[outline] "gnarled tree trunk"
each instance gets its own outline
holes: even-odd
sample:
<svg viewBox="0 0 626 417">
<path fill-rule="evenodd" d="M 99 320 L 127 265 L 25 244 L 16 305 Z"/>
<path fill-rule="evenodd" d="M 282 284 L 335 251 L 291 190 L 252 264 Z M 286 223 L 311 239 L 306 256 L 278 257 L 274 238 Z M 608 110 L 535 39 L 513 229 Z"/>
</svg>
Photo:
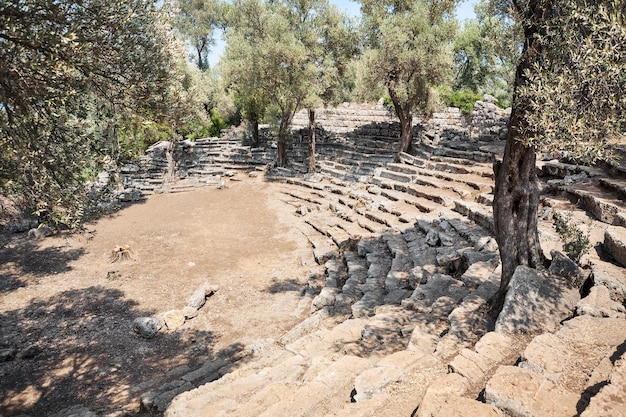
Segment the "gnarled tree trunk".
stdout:
<svg viewBox="0 0 626 417">
<path fill-rule="evenodd" d="M 411 109 L 410 103 L 406 103 L 403 107 L 396 93 L 392 88 L 388 88 L 389 93 L 393 103 L 396 114 L 400 120 L 401 128 L 400 148 L 399 152 L 409 152 L 411 149 L 413 137 L 412 126 L 413 117 Z"/>
<path fill-rule="evenodd" d="M 528 129 L 525 114 L 527 108 L 516 101 L 518 89 L 527 83 L 525 72 L 530 70 L 541 49 L 541 44 L 539 40 L 541 19 L 551 8 L 549 1 L 531 0 L 524 11 L 525 15 L 524 26 L 525 41 L 521 59 L 517 66 L 514 90 L 513 106 L 509 124 L 508 135 L 502 162 L 494 166 L 496 177 L 493 207 L 495 234 L 499 247 L 502 266 L 502 275 L 499 290 L 491 301 L 491 310 L 494 315 L 501 311 L 509 284 L 517 266 L 524 265 L 533 268 L 542 268 L 544 259 L 538 236 L 538 221 L 539 189 L 536 171 L 536 150 L 532 145 L 528 146 L 521 141 L 523 133 Z"/>
<path fill-rule="evenodd" d="M 308 111 L 309 120 L 308 133 L 308 173 L 316 173 L 316 157 L 315 153 L 316 143 L 315 128 L 316 130 L 315 115 L 315 110 L 310 108 Z"/>
</svg>

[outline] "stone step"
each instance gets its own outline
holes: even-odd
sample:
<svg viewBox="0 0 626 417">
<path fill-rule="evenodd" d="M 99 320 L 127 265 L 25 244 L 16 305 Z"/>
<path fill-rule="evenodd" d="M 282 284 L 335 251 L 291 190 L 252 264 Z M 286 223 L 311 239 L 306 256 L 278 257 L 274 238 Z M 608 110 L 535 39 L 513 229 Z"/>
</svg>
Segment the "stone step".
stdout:
<svg viewBox="0 0 626 417">
<path fill-rule="evenodd" d="M 374 176 L 371 182 L 381 188 L 393 190 L 405 193 L 411 196 L 422 198 L 428 200 L 445 207 L 452 207 L 454 199 L 459 198 L 458 194 L 452 190 L 448 189 L 438 189 L 432 186 L 402 183 L 379 177 Z"/>
<path fill-rule="evenodd" d="M 131 394 L 141 393 L 140 404 L 140 410 L 143 412 L 156 413 L 163 413 L 175 397 L 180 394 L 191 390 L 211 381 L 218 379 L 226 373 L 231 362 L 218 358 L 214 358 L 204 363 L 201 367 L 193 370 L 188 365 L 182 365 L 173 369 L 163 376 L 163 377 L 152 379 L 130 389 Z"/>
<path fill-rule="evenodd" d="M 454 174 L 469 174 L 484 178 L 487 178 L 493 180 L 494 178 L 493 170 L 492 166 L 480 164 L 481 165 L 464 165 L 456 163 L 446 162 L 431 162 L 424 168 L 428 168 L 432 170 L 446 172 Z"/>
<path fill-rule="evenodd" d="M 484 176 L 468 172 L 460 173 L 447 172 L 431 168 L 427 169 L 404 164 L 396 164 L 392 163 L 386 165 L 387 171 L 381 172 L 381 176 L 386 176 L 397 181 L 404 182 L 417 182 L 424 177 L 432 177 L 443 180 L 446 182 L 457 184 L 456 186 L 445 185 L 441 188 L 450 188 L 459 192 L 459 189 L 466 189 L 466 192 L 470 193 L 478 191 L 483 192 L 493 192 L 493 182 L 487 181 Z M 433 184 L 433 186 L 441 186 L 438 184 Z M 394 176 L 398 176 L 397 180 Z M 469 187 L 468 190 L 465 186 Z"/>
<path fill-rule="evenodd" d="M 626 204 L 620 199 L 601 190 L 593 184 L 589 183 L 586 184 L 564 185 L 556 187 L 561 191 L 565 193 L 575 200 L 586 210 L 592 213 L 595 218 L 602 222 L 613 225 L 626 226 Z"/>
<path fill-rule="evenodd" d="M 466 201 L 454 200 L 454 210 L 460 213 L 492 233 L 494 232 L 494 220 L 490 208 L 481 204 Z"/>
<path fill-rule="evenodd" d="M 626 181 L 618 179 L 599 178 L 599 182 L 601 186 L 610 190 L 616 193 L 617 195 L 622 201 L 626 201 Z"/>
<path fill-rule="evenodd" d="M 595 177 L 603 174 L 600 169 L 584 166 L 565 163 L 554 160 L 550 161 L 537 161 L 536 165 L 538 176 L 546 176 L 560 178 L 577 175 L 584 173 L 589 177 Z"/>
<path fill-rule="evenodd" d="M 383 196 L 392 202 L 400 202 L 413 207 L 412 211 L 413 213 L 415 208 L 422 214 L 419 216 L 423 217 L 423 214 L 437 212 L 442 208 L 440 206 L 427 199 L 416 197 L 406 193 L 394 191 L 394 190 L 386 188 L 382 188 L 375 186 L 371 186 L 367 188 L 370 193 Z M 400 207 L 407 207 L 403 205 Z"/>
<path fill-rule="evenodd" d="M 455 373 L 451 373 L 439 377 L 431 381 L 426 391 L 420 400 L 416 415 L 416 417 L 439 417 L 452 416 L 475 417 L 503 417 L 501 411 L 492 405 L 486 404 L 466 397 L 467 393 L 471 390 L 470 383 L 467 378 Z"/>
<path fill-rule="evenodd" d="M 511 415 L 581 415 L 589 403 L 589 398 L 594 396 L 598 391 L 598 384 L 604 385 L 611 376 L 614 366 L 616 350 L 622 352 L 621 347 L 626 339 L 626 320 L 619 318 L 598 318 L 585 315 L 566 321 L 557 333 L 545 333 L 535 337 L 525 349 L 518 366 L 501 366 L 486 385 L 485 398 Z M 616 407 L 619 400 L 601 397 L 597 400 L 608 400 L 607 409 Z M 587 415 L 594 415 L 590 409 Z M 526 387 L 522 391 L 518 387 Z"/>
</svg>

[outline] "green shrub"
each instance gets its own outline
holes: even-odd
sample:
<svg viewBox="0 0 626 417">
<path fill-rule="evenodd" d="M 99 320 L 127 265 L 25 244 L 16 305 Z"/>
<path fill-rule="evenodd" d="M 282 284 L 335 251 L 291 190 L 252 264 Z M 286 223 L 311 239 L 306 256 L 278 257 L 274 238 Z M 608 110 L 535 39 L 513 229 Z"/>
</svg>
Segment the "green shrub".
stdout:
<svg viewBox="0 0 626 417">
<path fill-rule="evenodd" d="M 581 257 L 591 249 L 590 236 L 589 232 L 583 232 L 572 220 L 572 213 L 568 212 L 562 215 L 555 211 L 553 214 L 554 227 L 557 233 L 560 237 L 563 244 L 563 249 L 568 257 L 577 263 L 579 263 Z"/>
<path fill-rule="evenodd" d="M 446 106 L 459 108 L 463 114 L 470 114 L 473 110 L 476 101 L 481 99 L 482 96 L 468 89 L 454 90 L 446 86 L 440 86 L 436 88 L 439 93 L 441 99 Z"/>
</svg>

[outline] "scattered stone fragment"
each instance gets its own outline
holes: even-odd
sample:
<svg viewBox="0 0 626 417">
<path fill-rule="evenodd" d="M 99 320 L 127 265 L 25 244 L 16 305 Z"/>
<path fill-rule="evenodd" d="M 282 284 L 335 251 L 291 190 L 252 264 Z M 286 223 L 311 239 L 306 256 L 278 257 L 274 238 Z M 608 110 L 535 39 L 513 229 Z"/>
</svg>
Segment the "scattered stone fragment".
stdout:
<svg viewBox="0 0 626 417">
<path fill-rule="evenodd" d="M 161 329 L 162 325 L 160 319 L 153 317 L 138 317 L 133 322 L 133 330 L 141 336 L 145 338 L 151 338 L 155 336 L 157 332 Z"/>
<path fill-rule="evenodd" d="M 439 245 L 440 241 L 440 236 L 439 234 L 436 230 L 432 229 L 427 233 L 425 240 L 428 245 L 431 246 L 435 247 Z"/>
<path fill-rule="evenodd" d="M 188 301 L 188 306 L 197 310 L 201 308 L 205 304 L 206 300 L 206 294 L 205 285 L 199 287 L 193 292 Z"/>
<path fill-rule="evenodd" d="M 194 308 L 189 306 L 185 306 L 182 310 L 183 316 L 184 314 L 185 319 L 191 319 L 197 317 L 198 313 L 198 310 Z"/>
<path fill-rule="evenodd" d="M 163 314 L 163 319 L 165 324 L 169 330 L 176 330 L 184 324 L 185 320 L 185 316 L 182 310 L 171 310 Z"/>
<path fill-rule="evenodd" d="M 42 239 L 49 236 L 53 234 L 53 229 L 46 225 L 42 224 L 35 228 L 30 229 L 28 232 L 28 238 L 33 239 Z"/>
<path fill-rule="evenodd" d="M 188 306 L 196 309 L 197 310 L 201 308 L 206 302 L 206 298 L 210 296 L 219 291 L 219 285 L 213 285 L 203 284 L 195 290 L 189 299 Z"/>
</svg>

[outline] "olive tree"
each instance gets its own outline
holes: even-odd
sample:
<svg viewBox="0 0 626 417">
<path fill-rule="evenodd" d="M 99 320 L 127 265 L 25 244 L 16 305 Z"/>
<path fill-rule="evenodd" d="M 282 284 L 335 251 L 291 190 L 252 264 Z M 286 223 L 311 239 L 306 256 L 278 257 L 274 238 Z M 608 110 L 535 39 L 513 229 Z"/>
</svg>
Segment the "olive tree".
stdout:
<svg viewBox="0 0 626 417">
<path fill-rule="evenodd" d="M 223 15 L 225 7 L 219 0 L 174 0 L 175 25 L 180 32 L 188 39 L 190 45 L 194 50 L 193 60 L 199 69 L 204 70 L 209 69 L 208 56 L 215 43 L 215 38 L 214 33 L 216 28 L 222 26 L 224 22 L 224 17 Z"/>
<path fill-rule="evenodd" d="M 87 171 L 97 157 L 106 137 L 106 118 L 125 113 L 140 113 L 156 117 L 164 112 L 168 104 L 167 96 L 172 66 L 175 60 L 172 52 L 175 43 L 159 9 L 153 3 L 143 0 L 94 0 L 87 2 L 64 0 L 7 0 L 0 3 L 0 189 L 5 193 L 18 193 L 25 197 L 38 212 L 52 220 L 72 222 L 77 218 L 69 214 L 78 210 Z M 60 207 L 68 208 L 66 219 L 51 219 L 50 214 Z"/>
<path fill-rule="evenodd" d="M 492 305 L 492 310 L 499 313 L 511 278 L 518 264 L 541 269 L 544 261 L 537 230 L 537 216 L 539 200 L 539 187 L 535 169 L 537 152 L 543 151 L 567 153 L 568 157 L 591 163 L 607 157 L 607 143 L 613 135 L 623 134 L 625 127 L 626 96 L 623 89 L 626 84 L 626 1 L 612 0 L 591 2 L 584 0 L 515 0 L 508 2 L 500 0 L 502 5 L 521 22 L 525 39 L 515 78 L 513 104 L 508 135 L 502 163 L 496 165 L 496 187 L 493 207 L 496 238 L 499 244 L 502 267 L 501 285 Z"/>
<path fill-rule="evenodd" d="M 314 173 L 316 168 L 315 108 L 321 106 L 334 106 L 345 100 L 349 93 L 345 81 L 348 77 L 348 65 L 351 59 L 356 56 L 360 49 L 360 42 L 357 31 L 350 19 L 343 14 L 326 0 L 284 0 L 280 5 L 279 11 L 287 17 L 298 38 L 305 45 L 307 52 L 307 60 L 316 69 L 314 84 L 315 89 L 310 91 L 304 106 L 307 108 L 309 124 L 308 129 L 308 173 Z"/>
<path fill-rule="evenodd" d="M 373 89 L 380 85 L 384 86 L 388 92 L 401 125 L 401 137 L 400 152 L 409 152 L 413 139 L 412 128 L 414 112 L 427 113 L 431 100 L 431 87 L 446 82 L 451 74 L 452 64 L 451 46 L 456 30 L 456 21 L 452 15 L 458 2 L 454 0 L 405 0 L 401 1 L 387 0 L 361 0 L 367 50 L 364 55 L 366 72 L 364 82 Z"/>
<path fill-rule="evenodd" d="M 500 13 L 497 7 L 489 0 L 481 0 L 474 7 L 476 18 L 471 20 L 465 21 L 454 42 L 454 60 L 456 72 L 453 88 L 457 90 L 468 89 L 480 94 L 488 93 L 497 97 L 500 104 L 509 105 L 512 97 L 513 82 L 522 42 L 521 26 L 507 14 Z"/>
<path fill-rule="evenodd" d="M 338 12 L 326 0 L 302 1 L 274 1 L 265 3 L 257 0 L 241 0 L 233 2 L 229 14 L 226 35 L 227 44 L 223 61 L 223 72 L 229 86 L 257 109 L 264 111 L 265 115 L 276 126 L 278 153 L 277 162 L 278 166 L 287 166 L 286 143 L 288 130 L 295 113 L 303 108 L 312 109 L 324 101 L 323 97 L 331 97 L 331 86 L 337 79 L 341 71 L 342 54 L 331 36 L 347 40 L 335 30 L 342 21 L 336 16 Z M 258 116 L 260 112 L 249 112 L 250 115 Z"/>
</svg>

